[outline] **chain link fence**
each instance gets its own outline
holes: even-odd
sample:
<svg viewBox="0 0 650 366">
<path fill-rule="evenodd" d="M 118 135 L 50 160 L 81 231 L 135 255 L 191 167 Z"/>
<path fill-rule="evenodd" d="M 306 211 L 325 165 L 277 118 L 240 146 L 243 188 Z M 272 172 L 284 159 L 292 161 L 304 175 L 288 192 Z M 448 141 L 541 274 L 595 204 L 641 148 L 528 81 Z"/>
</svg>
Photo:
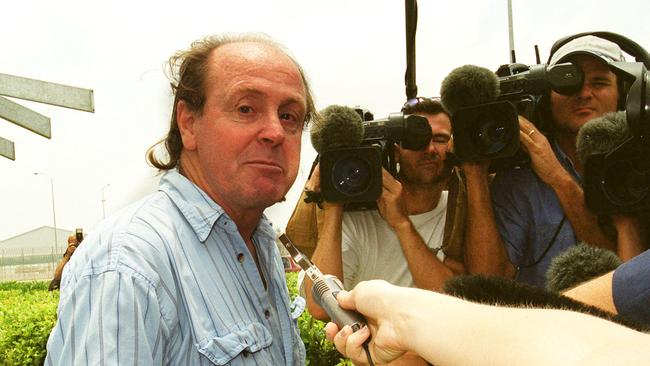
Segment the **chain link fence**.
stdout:
<svg viewBox="0 0 650 366">
<path fill-rule="evenodd" d="M 58 261 L 62 258 L 62 254 L 56 254 L 53 247 L 47 249 L 41 248 L 0 249 L 0 282 L 17 281 L 46 280 L 51 280 Z"/>
</svg>

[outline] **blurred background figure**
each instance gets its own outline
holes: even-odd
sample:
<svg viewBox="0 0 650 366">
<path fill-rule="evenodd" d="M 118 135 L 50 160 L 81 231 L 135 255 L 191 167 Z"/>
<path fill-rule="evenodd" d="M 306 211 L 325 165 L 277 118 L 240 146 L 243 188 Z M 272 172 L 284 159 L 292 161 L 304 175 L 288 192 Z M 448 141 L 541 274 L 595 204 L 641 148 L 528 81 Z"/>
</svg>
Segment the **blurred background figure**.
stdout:
<svg viewBox="0 0 650 366">
<path fill-rule="evenodd" d="M 54 276 L 49 286 L 48 290 L 51 291 L 59 289 L 60 287 L 61 278 L 64 266 L 66 265 L 74 253 L 76 249 L 81 243 L 84 237 L 82 228 L 78 228 L 75 230 L 75 234 L 70 235 L 67 240 L 68 244 L 62 258 L 57 265 L 54 272 Z"/>
</svg>

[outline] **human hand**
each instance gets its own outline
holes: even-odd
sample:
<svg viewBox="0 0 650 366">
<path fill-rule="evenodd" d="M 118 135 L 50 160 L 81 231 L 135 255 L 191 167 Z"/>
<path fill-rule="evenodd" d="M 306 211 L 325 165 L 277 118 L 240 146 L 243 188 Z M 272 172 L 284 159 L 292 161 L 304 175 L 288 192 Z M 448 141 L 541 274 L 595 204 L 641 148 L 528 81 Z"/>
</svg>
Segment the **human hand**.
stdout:
<svg viewBox="0 0 650 366">
<path fill-rule="evenodd" d="M 489 172 L 489 168 L 492 160 L 480 160 L 482 161 L 464 162 L 461 164 L 461 168 L 467 179 L 471 179 L 475 178 L 479 179 L 482 178 L 487 179 Z"/>
<path fill-rule="evenodd" d="M 617 232 L 617 253 L 622 260 L 626 261 L 638 255 L 647 249 L 647 233 L 646 226 L 641 217 L 637 215 L 625 214 L 613 214 L 611 216 L 612 222 Z"/>
<path fill-rule="evenodd" d="M 304 189 L 308 191 L 316 192 L 320 192 L 320 164 L 317 164 L 312 173 L 310 177 L 306 183 Z"/>
<path fill-rule="evenodd" d="M 548 140 L 532 123 L 522 116 L 519 116 L 520 134 L 520 141 L 523 148 L 528 154 L 531 160 L 531 165 L 534 171 L 541 180 L 553 187 L 553 183 L 558 181 L 560 176 L 568 174 L 562 166 L 555 155 L 551 146 Z"/>
<path fill-rule="evenodd" d="M 325 329 L 328 340 L 333 341 L 338 351 L 352 360 L 357 365 L 367 365 L 367 357 L 363 345 L 372 334 L 368 347 L 372 358 L 375 364 L 382 364 L 390 362 L 403 355 L 408 350 L 402 343 L 403 338 L 398 334 L 397 324 L 392 316 L 397 310 L 396 303 L 400 298 L 399 292 L 400 288 L 382 280 L 362 281 L 350 292 L 342 291 L 337 294 L 337 300 L 342 308 L 356 310 L 366 317 L 368 325 L 353 334 L 351 327 L 346 326 L 339 331 L 337 325 L 331 322 L 327 324 Z"/>
<path fill-rule="evenodd" d="M 382 168 L 382 193 L 377 202 L 379 213 L 390 226 L 395 230 L 400 224 L 409 223 L 408 213 L 403 196 L 403 189 L 401 183 L 394 178 L 386 169 Z"/>
</svg>

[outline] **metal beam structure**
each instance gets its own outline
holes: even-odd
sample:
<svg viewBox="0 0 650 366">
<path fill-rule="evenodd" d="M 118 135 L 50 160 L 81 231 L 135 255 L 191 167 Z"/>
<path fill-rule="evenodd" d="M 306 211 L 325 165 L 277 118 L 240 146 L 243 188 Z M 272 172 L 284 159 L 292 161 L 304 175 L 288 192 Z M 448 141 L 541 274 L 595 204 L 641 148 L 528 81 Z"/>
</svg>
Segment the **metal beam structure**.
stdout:
<svg viewBox="0 0 650 366">
<path fill-rule="evenodd" d="M 94 112 L 94 104 L 93 91 L 89 89 L 80 88 L 33 79 L 5 74 L 0 73 L 0 95 L 38 102 L 67 108 L 90 112 Z"/>
<path fill-rule="evenodd" d="M 51 138 L 51 125 L 50 118 L 1 96 L 10 97 L 42 103 L 94 113 L 94 99 L 93 90 L 87 89 L 22 77 L 0 73 L 0 117 L 49 139 Z M 15 151 L 13 142 L 0 137 L 0 155 L 15 161 Z"/>
<path fill-rule="evenodd" d="M 0 117 L 5 119 L 17 125 L 27 129 L 33 132 L 49 139 L 51 138 L 51 127 L 50 118 L 14 102 L 4 97 L 0 97 Z"/>
<path fill-rule="evenodd" d="M 15 154 L 14 143 L 11 141 L 0 137 L 0 155 L 12 160 L 15 160 Z"/>
</svg>

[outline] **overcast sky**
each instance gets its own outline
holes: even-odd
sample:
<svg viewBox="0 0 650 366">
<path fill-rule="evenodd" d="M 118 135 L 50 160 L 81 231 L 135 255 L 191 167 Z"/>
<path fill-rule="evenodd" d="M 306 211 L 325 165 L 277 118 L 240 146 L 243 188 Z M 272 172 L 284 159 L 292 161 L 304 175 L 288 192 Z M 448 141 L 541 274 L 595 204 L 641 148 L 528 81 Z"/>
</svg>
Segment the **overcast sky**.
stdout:
<svg viewBox="0 0 650 366">
<path fill-rule="evenodd" d="M 320 0 L 154 1 L 22 0 L 3 3 L 0 27 L 0 72 L 95 90 L 95 114 L 15 100 L 52 119 L 52 140 L 48 140 L 0 118 L 0 136 L 15 142 L 16 161 L 0 158 L 0 240 L 40 226 L 53 224 L 50 177 L 53 181 L 57 226 L 69 230 L 82 226 L 89 232 L 102 218 L 102 191 L 104 191 L 106 216 L 157 189 L 157 172 L 145 163 L 145 150 L 166 133 L 172 101 L 163 65 L 172 52 L 186 47 L 195 39 L 218 32 L 263 31 L 288 46 L 305 69 L 312 84 L 319 110 L 331 104 L 362 105 L 380 118 L 397 111 L 405 100 L 404 83 L 405 59 L 404 1 L 392 0 Z M 442 1 L 420 0 L 417 42 L 417 81 L 420 96 L 438 96 L 441 81 L 453 68 L 472 63 L 492 69 L 508 62 L 509 49 L 506 0 L 471 1 L 467 0 Z M 581 31 L 609 30 L 629 37 L 650 49 L 650 4 L 647 0 L 593 1 L 550 0 L 540 1 L 513 0 L 515 46 L 519 62 L 530 64 L 535 62 L 533 45 L 538 44 L 544 61 L 553 42 L 563 36 Z M 287 222 L 315 155 L 306 132 L 303 138 L 302 169 L 286 202 L 267 209 L 267 215 L 282 229 Z"/>
</svg>

